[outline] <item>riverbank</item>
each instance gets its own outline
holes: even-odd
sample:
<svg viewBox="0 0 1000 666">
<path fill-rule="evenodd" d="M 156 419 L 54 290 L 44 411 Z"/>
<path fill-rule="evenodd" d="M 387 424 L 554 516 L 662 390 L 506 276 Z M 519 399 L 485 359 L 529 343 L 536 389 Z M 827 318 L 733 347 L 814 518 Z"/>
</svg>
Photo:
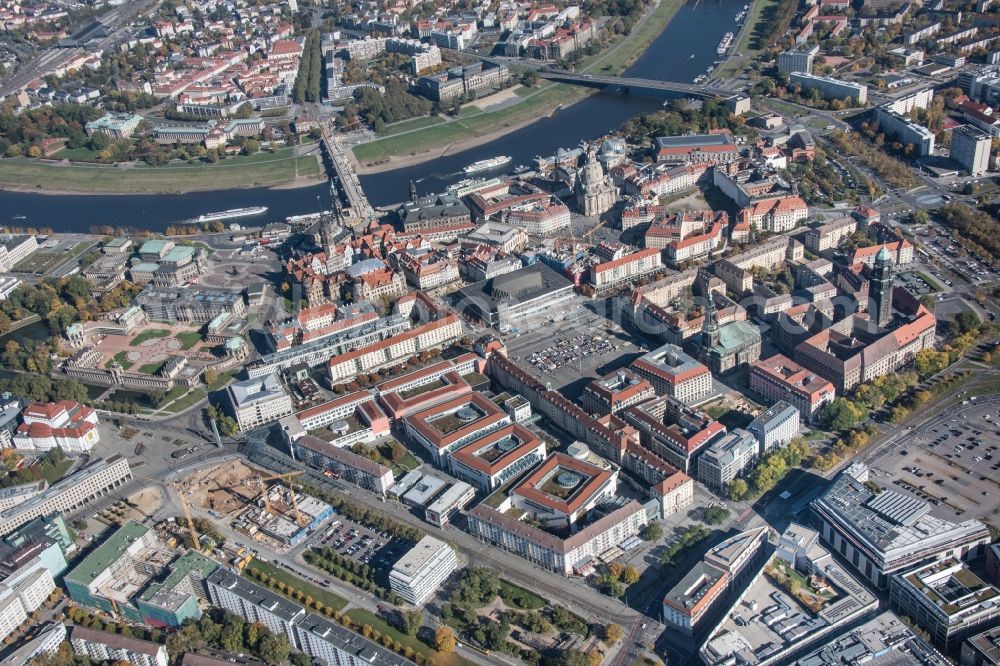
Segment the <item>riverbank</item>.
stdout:
<svg viewBox="0 0 1000 666">
<path fill-rule="evenodd" d="M 734 76 L 745 69 L 764 50 L 760 47 L 761 35 L 767 24 L 767 18 L 772 8 L 780 4 L 781 0 L 752 0 L 751 7 L 737 38 L 735 46 L 730 50 L 731 55 L 710 75 L 710 80 L 717 80 Z"/>
<path fill-rule="evenodd" d="M 0 159 L 0 190 L 58 195 L 75 194 L 176 194 L 216 190 L 243 189 L 266 187 L 295 188 L 312 186 L 325 181 L 322 166 L 315 154 L 295 155 L 293 148 L 285 148 L 272 153 L 232 157 L 214 164 L 173 164 L 153 167 L 141 163 L 124 166 L 18 159 Z"/>
<path fill-rule="evenodd" d="M 528 126 L 542 118 L 554 116 L 562 108 L 587 96 L 589 90 L 560 84 L 545 84 L 545 89 L 522 88 L 515 92 L 520 96 L 533 91 L 538 93 L 530 99 L 494 112 L 482 112 L 442 124 L 392 135 L 384 139 L 357 146 L 350 153 L 355 170 L 360 175 L 368 175 L 413 166 L 495 141 L 508 134 Z"/>
<path fill-rule="evenodd" d="M 419 122 L 414 129 L 400 131 L 368 143 L 355 146 L 352 151 L 359 174 L 373 174 L 416 165 L 487 143 L 531 124 L 583 99 L 595 91 L 586 88 L 564 84 L 541 83 L 537 88 L 518 88 L 513 92 L 523 100 L 493 111 L 464 112 L 454 119 L 430 124 Z M 582 60 L 577 69 L 584 72 L 599 72 L 606 75 L 619 74 L 635 62 L 668 25 L 685 0 L 658 0 L 631 33 L 606 48 L 600 53 Z"/>
</svg>

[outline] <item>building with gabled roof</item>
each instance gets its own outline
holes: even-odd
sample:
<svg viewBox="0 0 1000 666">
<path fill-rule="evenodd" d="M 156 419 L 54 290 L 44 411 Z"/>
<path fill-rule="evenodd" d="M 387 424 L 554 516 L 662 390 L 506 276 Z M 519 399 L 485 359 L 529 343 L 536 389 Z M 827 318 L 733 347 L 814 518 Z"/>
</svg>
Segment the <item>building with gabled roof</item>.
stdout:
<svg viewBox="0 0 1000 666">
<path fill-rule="evenodd" d="M 703 413 L 699 412 L 668 396 L 664 396 L 629 408 L 623 414 L 625 420 L 639 431 L 643 445 L 684 473 L 692 473 L 696 455 L 712 441 L 726 432 L 726 427 Z"/>
<path fill-rule="evenodd" d="M 592 414 L 618 414 L 627 407 L 655 397 L 656 393 L 651 383 L 630 369 L 621 369 L 592 381 L 585 386 L 581 398 L 582 405 Z"/>
<path fill-rule="evenodd" d="M 645 354 L 632 362 L 629 367 L 633 371 L 650 382 L 658 395 L 668 396 L 686 404 L 694 404 L 712 395 L 713 391 L 712 375 L 707 367 L 684 351 L 678 345 L 666 344 Z"/>
<path fill-rule="evenodd" d="M 786 401 L 797 409 L 804 420 L 811 421 L 822 406 L 835 398 L 835 388 L 829 380 L 803 367 L 781 354 L 757 361 L 750 367 L 749 380 L 750 389 L 771 402 Z"/>
</svg>

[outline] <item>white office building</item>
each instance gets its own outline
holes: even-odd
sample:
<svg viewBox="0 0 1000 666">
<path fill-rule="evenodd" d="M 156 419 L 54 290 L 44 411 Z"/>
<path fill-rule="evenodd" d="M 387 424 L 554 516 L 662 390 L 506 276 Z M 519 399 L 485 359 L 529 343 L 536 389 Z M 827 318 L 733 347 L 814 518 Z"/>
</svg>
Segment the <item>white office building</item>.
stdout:
<svg viewBox="0 0 1000 666">
<path fill-rule="evenodd" d="M 0 242 L 0 271 L 6 272 L 11 271 L 13 267 L 38 249 L 38 245 L 34 236 L 27 235 L 25 236 L 14 236 L 7 240 Z"/>
<path fill-rule="evenodd" d="M 779 401 L 751 422 L 746 428 L 757 440 L 761 454 L 786 445 L 799 436 L 801 429 L 801 417 L 798 409 L 786 402 Z"/>
<path fill-rule="evenodd" d="M 818 76 L 803 72 L 791 72 L 790 77 L 790 82 L 801 86 L 804 91 L 818 90 L 821 96 L 826 99 L 843 99 L 848 98 L 858 105 L 864 105 L 867 100 L 867 85 L 843 81 L 830 77 Z"/>
<path fill-rule="evenodd" d="M 454 550 L 450 545 L 431 536 L 426 536 L 394 565 L 389 576 L 390 588 L 406 601 L 415 606 L 422 606 L 440 587 L 448 577 L 458 566 L 458 561 Z"/>
<path fill-rule="evenodd" d="M 286 392 L 276 374 L 272 374 L 264 377 L 231 383 L 227 390 L 227 395 L 231 414 L 237 421 L 241 431 L 247 431 L 277 420 L 292 413 L 293 409 L 291 398 Z"/>
<path fill-rule="evenodd" d="M 781 73 L 791 73 L 796 72 L 807 73 L 811 73 L 815 56 L 819 53 L 819 45 L 808 43 L 797 45 L 793 48 L 779 54 L 778 59 L 778 71 Z"/>
<path fill-rule="evenodd" d="M 925 156 L 933 154 L 935 146 L 935 134 L 927 128 L 914 122 L 904 115 L 885 107 L 878 107 L 876 115 L 880 128 L 886 136 L 894 138 L 903 144 L 914 144 L 916 155 Z"/>
</svg>

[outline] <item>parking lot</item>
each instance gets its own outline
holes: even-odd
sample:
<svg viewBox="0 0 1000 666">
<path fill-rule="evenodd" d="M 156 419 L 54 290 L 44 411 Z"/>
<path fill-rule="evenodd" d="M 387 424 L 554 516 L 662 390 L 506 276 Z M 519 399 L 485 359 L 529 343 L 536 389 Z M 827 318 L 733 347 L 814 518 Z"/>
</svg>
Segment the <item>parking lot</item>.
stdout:
<svg viewBox="0 0 1000 666">
<path fill-rule="evenodd" d="M 916 269 L 902 271 L 897 275 L 898 285 L 906 288 L 910 293 L 919 297 L 926 294 L 936 293 L 941 286 L 936 280 L 934 284 L 929 283 L 925 277 L 929 278 L 930 276 Z"/>
<path fill-rule="evenodd" d="M 996 404 L 985 404 L 979 409 L 971 398 L 963 402 L 963 408 L 953 417 L 905 441 L 891 458 L 881 460 L 873 470 L 873 480 L 884 487 L 904 491 L 922 498 L 933 505 L 936 513 L 964 520 L 971 518 L 990 519 L 1000 506 L 1000 416 Z"/>
<path fill-rule="evenodd" d="M 317 532 L 311 539 L 311 545 L 315 547 L 329 547 L 341 554 L 368 565 L 377 570 L 389 569 L 412 545 L 386 532 L 379 532 L 363 526 L 338 514 L 327 526 Z"/>
<path fill-rule="evenodd" d="M 507 337 L 506 342 L 509 356 L 542 382 L 562 392 L 571 399 L 576 399 L 584 387 L 591 379 L 625 366 L 650 348 L 649 344 L 636 344 L 630 335 L 594 310 L 602 303 L 576 299 L 562 316 L 543 328 Z"/>
<path fill-rule="evenodd" d="M 950 268 L 973 282 L 979 282 L 996 279 L 1000 273 L 1000 269 L 993 267 L 985 257 L 974 256 L 965 252 L 963 248 L 952 238 L 950 230 L 934 223 L 915 229 L 918 239 L 930 256 L 943 262 Z M 952 286 L 952 280 L 946 275 L 934 274 L 935 278 L 941 281 L 947 286 Z"/>
</svg>

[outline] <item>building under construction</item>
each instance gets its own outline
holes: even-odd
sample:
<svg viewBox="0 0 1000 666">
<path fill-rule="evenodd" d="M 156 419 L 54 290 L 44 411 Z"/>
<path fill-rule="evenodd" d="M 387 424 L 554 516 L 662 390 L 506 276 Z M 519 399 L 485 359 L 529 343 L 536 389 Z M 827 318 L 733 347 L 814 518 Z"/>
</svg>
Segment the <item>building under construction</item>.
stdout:
<svg viewBox="0 0 1000 666">
<path fill-rule="evenodd" d="M 231 523 L 234 529 L 255 538 L 264 536 L 286 545 L 295 545 L 334 514 L 333 507 L 313 497 L 295 492 L 287 485 L 279 484 L 268 488 L 241 514 Z"/>
<path fill-rule="evenodd" d="M 186 620 L 200 618 L 199 601 L 205 598 L 202 580 L 218 567 L 218 563 L 192 550 L 185 553 L 169 548 L 157 531 L 134 521 L 129 521 L 80 561 L 63 579 L 71 599 L 82 605 L 101 610 L 117 618 L 159 627 L 178 627 Z"/>
</svg>

